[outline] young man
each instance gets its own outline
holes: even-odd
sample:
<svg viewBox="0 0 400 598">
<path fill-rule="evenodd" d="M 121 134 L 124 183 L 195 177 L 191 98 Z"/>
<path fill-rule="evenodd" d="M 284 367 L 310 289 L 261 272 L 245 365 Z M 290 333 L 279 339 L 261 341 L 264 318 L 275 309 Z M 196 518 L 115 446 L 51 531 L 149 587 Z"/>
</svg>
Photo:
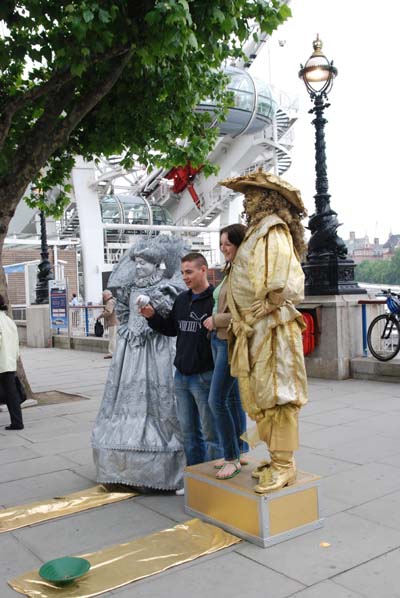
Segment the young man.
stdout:
<svg viewBox="0 0 400 598">
<path fill-rule="evenodd" d="M 151 328 L 167 336 L 177 336 L 175 364 L 176 369 L 174 383 L 180 425 L 182 433 L 187 466 L 220 458 L 223 454 L 219 441 L 215 424 L 208 402 L 208 398 L 213 368 L 212 354 L 208 334 L 202 323 L 212 313 L 213 299 L 212 295 L 213 287 L 209 285 L 207 278 L 208 265 L 206 260 L 202 254 L 193 252 L 184 256 L 181 261 L 181 272 L 188 291 L 179 294 L 168 317 L 164 319 L 149 303 L 140 309 L 141 314 L 146 317 Z"/>
</svg>

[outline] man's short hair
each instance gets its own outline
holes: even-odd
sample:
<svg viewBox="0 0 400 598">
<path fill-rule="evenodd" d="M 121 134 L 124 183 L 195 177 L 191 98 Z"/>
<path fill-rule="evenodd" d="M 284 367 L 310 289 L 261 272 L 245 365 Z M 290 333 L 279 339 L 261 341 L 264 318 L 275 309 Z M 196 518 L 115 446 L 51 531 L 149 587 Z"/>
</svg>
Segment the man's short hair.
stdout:
<svg viewBox="0 0 400 598">
<path fill-rule="evenodd" d="M 195 263 L 197 267 L 206 266 L 204 267 L 208 268 L 208 264 L 206 259 L 203 254 L 202 254 L 198 252 L 192 252 L 187 254 L 181 258 L 181 262 L 193 262 Z"/>
</svg>

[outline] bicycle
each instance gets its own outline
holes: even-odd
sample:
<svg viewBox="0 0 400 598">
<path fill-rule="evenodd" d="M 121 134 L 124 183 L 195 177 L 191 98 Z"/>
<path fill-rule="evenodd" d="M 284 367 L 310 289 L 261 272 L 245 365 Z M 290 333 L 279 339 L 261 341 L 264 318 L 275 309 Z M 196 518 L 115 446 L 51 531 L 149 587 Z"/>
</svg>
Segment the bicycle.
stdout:
<svg viewBox="0 0 400 598">
<path fill-rule="evenodd" d="M 394 358 L 400 352 L 400 295 L 389 290 L 382 290 L 382 295 L 386 297 L 386 305 L 389 311 L 374 318 L 368 329 L 367 336 L 367 341 L 369 349 L 372 355 L 380 361 L 386 362 Z"/>
</svg>

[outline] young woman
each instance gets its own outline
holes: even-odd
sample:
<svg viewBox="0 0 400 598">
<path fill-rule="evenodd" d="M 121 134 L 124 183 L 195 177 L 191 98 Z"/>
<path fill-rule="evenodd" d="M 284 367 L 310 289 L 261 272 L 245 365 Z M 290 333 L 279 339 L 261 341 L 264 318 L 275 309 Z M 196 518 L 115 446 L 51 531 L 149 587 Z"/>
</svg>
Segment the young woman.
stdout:
<svg viewBox="0 0 400 598">
<path fill-rule="evenodd" d="M 211 333 L 211 344 L 214 362 L 214 368 L 209 397 L 209 404 L 215 418 L 219 435 L 224 451 L 224 461 L 215 465 L 219 470 L 216 475 L 216 479 L 230 479 L 239 473 L 241 468 L 240 453 L 245 448 L 239 438 L 246 428 L 246 417 L 241 404 L 237 380 L 231 376 L 228 355 L 227 330 L 231 320 L 231 315 L 227 306 L 226 291 L 226 282 L 229 275 L 230 266 L 245 235 L 246 227 L 241 224 L 232 224 L 220 230 L 220 248 L 226 261 L 223 281 L 214 289 L 214 308 L 212 316 L 204 320 L 204 325 Z"/>
</svg>

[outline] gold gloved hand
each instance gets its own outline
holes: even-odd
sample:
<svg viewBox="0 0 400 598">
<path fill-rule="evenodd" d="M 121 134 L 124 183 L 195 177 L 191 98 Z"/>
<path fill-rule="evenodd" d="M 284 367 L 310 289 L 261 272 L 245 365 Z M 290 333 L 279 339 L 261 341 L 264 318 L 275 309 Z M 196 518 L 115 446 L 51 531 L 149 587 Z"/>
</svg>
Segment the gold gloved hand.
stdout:
<svg viewBox="0 0 400 598">
<path fill-rule="evenodd" d="M 254 318 L 259 319 L 263 318 L 264 317 L 269 313 L 270 309 L 270 307 L 268 302 L 265 298 L 265 300 L 257 300 L 253 302 L 250 309 L 251 309 L 251 313 Z"/>
</svg>

